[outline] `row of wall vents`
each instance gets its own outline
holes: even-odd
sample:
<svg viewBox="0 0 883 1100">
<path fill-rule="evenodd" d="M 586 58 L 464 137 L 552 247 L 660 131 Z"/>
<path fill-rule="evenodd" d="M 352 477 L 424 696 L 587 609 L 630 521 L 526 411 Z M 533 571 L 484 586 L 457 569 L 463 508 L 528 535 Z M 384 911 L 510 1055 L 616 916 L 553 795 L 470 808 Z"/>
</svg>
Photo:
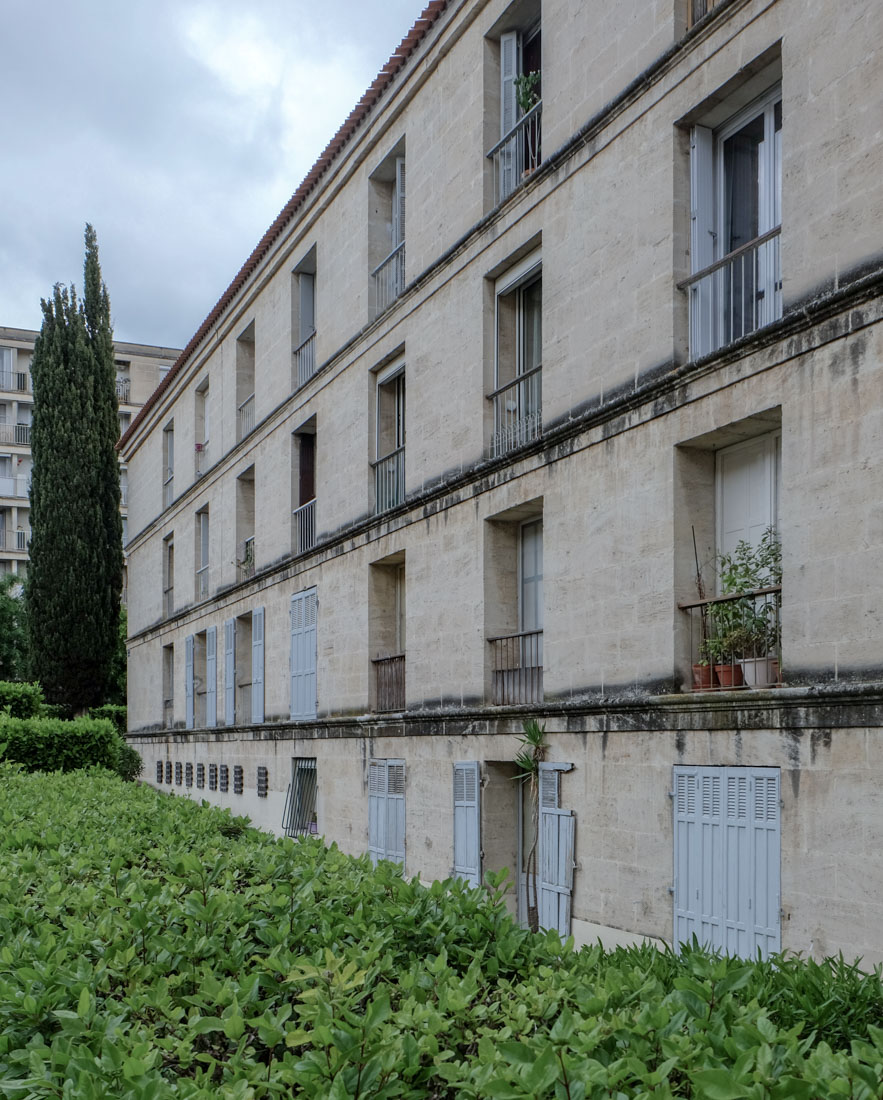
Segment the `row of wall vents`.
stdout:
<svg viewBox="0 0 883 1100">
<path fill-rule="evenodd" d="M 190 762 L 186 763 L 156 760 L 156 783 L 161 784 L 194 787 L 194 765 Z M 230 769 L 228 765 L 208 764 L 208 790 L 228 793 L 230 785 Z M 258 797 L 264 798 L 268 797 L 268 767 L 258 765 L 256 782 Z M 244 794 L 244 768 L 240 765 L 234 765 L 232 769 L 233 773 L 233 792 L 238 795 Z M 195 787 L 203 790 L 206 786 L 206 765 L 198 762 L 195 767 Z"/>
</svg>

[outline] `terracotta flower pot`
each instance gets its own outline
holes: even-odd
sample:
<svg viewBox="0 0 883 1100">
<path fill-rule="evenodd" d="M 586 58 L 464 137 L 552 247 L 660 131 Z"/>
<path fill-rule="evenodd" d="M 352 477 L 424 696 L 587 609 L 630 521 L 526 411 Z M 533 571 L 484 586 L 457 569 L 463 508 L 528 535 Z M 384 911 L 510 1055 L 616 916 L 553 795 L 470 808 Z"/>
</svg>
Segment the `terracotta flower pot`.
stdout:
<svg viewBox="0 0 883 1100">
<path fill-rule="evenodd" d="M 692 664 L 692 690 L 697 691 L 710 690 L 715 686 L 714 671 L 711 665 L 705 664 Z"/>
<path fill-rule="evenodd" d="M 743 677 L 742 670 L 739 664 L 734 662 L 726 664 L 715 664 L 714 669 L 721 688 L 730 688 L 743 686 Z"/>
</svg>

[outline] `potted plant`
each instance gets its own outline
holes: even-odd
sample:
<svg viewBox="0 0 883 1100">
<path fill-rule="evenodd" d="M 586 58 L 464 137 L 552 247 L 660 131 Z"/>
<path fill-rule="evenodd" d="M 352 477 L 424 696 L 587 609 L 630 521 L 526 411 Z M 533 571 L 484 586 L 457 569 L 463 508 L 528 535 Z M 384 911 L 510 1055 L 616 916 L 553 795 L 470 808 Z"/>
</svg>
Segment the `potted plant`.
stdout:
<svg viewBox="0 0 883 1100">
<path fill-rule="evenodd" d="M 532 72 L 520 74 L 514 80 L 515 95 L 522 117 L 530 112 L 540 101 L 540 93 L 541 71 L 537 70 Z M 524 166 L 521 178 L 527 178 L 538 165 L 540 157 L 540 130 L 538 117 L 533 117 L 524 128 Z"/>
</svg>

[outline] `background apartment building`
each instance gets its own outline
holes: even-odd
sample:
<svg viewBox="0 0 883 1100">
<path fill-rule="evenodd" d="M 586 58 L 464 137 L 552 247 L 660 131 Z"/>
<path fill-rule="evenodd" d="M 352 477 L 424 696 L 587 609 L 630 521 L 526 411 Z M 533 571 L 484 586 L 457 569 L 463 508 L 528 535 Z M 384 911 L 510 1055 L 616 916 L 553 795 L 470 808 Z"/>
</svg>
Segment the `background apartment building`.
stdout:
<svg viewBox="0 0 883 1100">
<path fill-rule="evenodd" d="M 30 532 L 29 515 L 29 491 L 32 466 L 30 436 L 33 401 L 30 368 L 37 331 L 0 326 L 0 573 L 12 573 L 24 577 L 27 567 Z M 133 416 L 146 401 L 178 357 L 180 350 L 137 344 L 115 342 L 116 366 L 116 393 L 118 401 L 121 434 L 127 430 Z M 127 536 L 128 476 L 124 462 L 121 466 L 121 506 L 124 540 Z"/>
<path fill-rule="evenodd" d="M 130 736 L 161 789 L 213 800 L 291 836 L 314 830 L 347 850 L 397 860 L 425 879 L 511 868 L 513 910 L 522 911 L 533 820 L 513 764 L 523 717 L 539 717 L 549 729 L 538 836 L 542 922 L 580 940 L 700 939 L 741 954 L 784 949 L 883 959 L 882 569 L 883 289 L 883 12 L 873 0 L 838 6 L 803 0 L 629 1 L 433 0 L 133 423 L 121 446 L 130 471 Z M 733 609 L 768 632 L 694 688 L 692 669 L 704 628 Z M 767 543 L 775 532 L 783 562 L 751 598 L 726 599 L 713 568 L 717 555 Z"/>
</svg>

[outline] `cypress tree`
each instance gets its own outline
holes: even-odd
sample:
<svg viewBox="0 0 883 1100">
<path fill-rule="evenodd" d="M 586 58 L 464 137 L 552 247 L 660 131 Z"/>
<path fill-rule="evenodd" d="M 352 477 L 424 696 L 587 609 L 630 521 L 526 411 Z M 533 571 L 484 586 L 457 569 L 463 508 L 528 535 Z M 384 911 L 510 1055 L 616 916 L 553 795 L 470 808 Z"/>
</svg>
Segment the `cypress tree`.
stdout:
<svg viewBox="0 0 883 1100">
<path fill-rule="evenodd" d="M 119 435 L 109 298 L 101 277 L 94 229 L 86 226 L 85 299 L 79 303 L 74 287 L 55 286 L 52 300 L 42 300 L 43 322 L 32 360 L 33 397 L 30 567 L 26 588 L 29 649 L 33 675 L 42 685 L 47 699 L 79 711 L 104 701 L 117 639 L 123 561 L 118 464 L 114 446 Z"/>
</svg>

